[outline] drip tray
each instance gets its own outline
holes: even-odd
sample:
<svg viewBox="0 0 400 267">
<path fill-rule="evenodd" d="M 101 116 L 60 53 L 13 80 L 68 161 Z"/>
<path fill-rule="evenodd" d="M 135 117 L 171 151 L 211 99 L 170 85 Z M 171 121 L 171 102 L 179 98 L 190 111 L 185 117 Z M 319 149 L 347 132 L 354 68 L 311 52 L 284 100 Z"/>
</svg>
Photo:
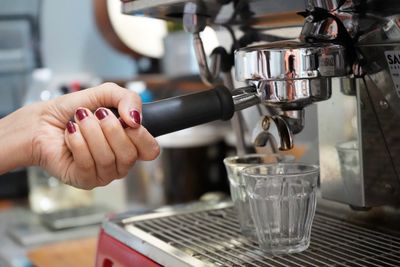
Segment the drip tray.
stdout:
<svg viewBox="0 0 400 267">
<path fill-rule="evenodd" d="M 193 211 L 158 213 L 123 219 L 117 223 L 106 222 L 103 227 L 106 232 L 146 256 L 165 266 L 222 266 L 226 267 L 247 266 L 261 267 L 270 266 L 400 266 L 400 236 L 349 223 L 317 212 L 313 223 L 311 243 L 309 249 L 302 253 L 280 256 L 271 256 L 264 253 L 258 248 L 257 244 L 246 239 L 240 233 L 234 209 L 229 205 L 220 205 L 215 207 Z"/>
</svg>

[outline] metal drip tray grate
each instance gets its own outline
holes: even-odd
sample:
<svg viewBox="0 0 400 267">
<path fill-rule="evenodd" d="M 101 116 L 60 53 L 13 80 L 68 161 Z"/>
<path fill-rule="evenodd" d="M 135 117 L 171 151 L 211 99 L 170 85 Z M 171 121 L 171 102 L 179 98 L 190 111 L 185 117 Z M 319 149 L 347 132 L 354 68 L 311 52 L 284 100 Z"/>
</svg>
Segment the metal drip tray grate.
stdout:
<svg viewBox="0 0 400 267">
<path fill-rule="evenodd" d="M 232 207 L 219 209 L 154 217 L 147 219 L 130 221 L 125 226 L 129 233 L 129 228 L 143 231 L 152 238 L 160 240 L 164 244 L 178 250 L 186 256 L 197 261 L 205 264 L 200 266 L 293 266 L 400 266 L 400 237 L 353 224 L 317 213 L 313 225 L 311 246 L 304 252 L 296 254 L 272 257 L 262 252 L 256 244 L 246 239 L 240 234 L 235 212 Z M 189 264 L 181 266 L 192 266 Z"/>
</svg>

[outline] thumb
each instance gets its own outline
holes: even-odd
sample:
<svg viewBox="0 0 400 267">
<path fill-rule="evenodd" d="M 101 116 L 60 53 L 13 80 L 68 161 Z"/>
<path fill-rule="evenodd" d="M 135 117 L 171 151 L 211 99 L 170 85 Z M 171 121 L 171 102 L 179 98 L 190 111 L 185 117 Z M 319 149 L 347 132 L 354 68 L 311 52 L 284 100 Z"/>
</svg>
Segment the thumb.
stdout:
<svg viewBox="0 0 400 267">
<path fill-rule="evenodd" d="M 68 122 L 78 108 L 83 107 L 87 108 L 93 111 L 101 107 L 112 108 L 117 108 L 121 118 L 127 125 L 134 128 L 139 128 L 141 121 L 142 105 L 140 97 L 135 93 L 121 87 L 113 83 L 104 83 L 104 84 L 81 91 L 63 96 L 56 99 L 55 107 L 59 110 L 65 122 Z"/>
</svg>

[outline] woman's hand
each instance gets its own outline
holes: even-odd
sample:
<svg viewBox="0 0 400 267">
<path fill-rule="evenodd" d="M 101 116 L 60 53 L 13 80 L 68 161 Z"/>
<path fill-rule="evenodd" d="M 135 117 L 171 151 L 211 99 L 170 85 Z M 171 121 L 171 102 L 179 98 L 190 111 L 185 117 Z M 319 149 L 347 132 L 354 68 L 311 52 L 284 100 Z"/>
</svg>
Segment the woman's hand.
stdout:
<svg viewBox="0 0 400 267">
<path fill-rule="evenodd" d="M 31 121 L 36 125 L 31 125 L 30 130 L 32 135 L 30 149 L 26 149 L 31 158 L 30 162 L 23 163 L 23 165 L 39 165 L 66 183 L 79 188 L 88 189 L 106 185 L 115 179 L 125 177 L 136 160 L 151 160 L 156 158 L 159 153 L 159 147 L 156 141 L 141 124 L 141 101 L 136 94 L 111 83 L 106 83 L 99 86 L 60 97 L 51 101 L 32 105 L 21 109 L 12 115 L 27 116 L 20 119 L 28 123 L 30 115 Z M 116 107 L 121 117 L 120 120 L 107 108 Z M 73 116 L 75 122 L 70 121 Z"/>
</svg>

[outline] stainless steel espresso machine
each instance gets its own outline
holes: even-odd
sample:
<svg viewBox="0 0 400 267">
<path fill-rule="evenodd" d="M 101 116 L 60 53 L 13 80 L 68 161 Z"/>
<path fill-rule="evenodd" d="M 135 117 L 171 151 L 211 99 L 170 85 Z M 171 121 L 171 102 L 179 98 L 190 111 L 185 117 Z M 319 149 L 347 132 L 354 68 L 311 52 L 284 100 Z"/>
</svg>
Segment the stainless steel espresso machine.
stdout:
<svg viewBox="0 0 400 267">
<path fill-rule="evenodd" d="M 318 124 L 321 194 L 312 233 L 312 244 L 308 250 L 299 254 L 275 257 L 264 255 L 255 244 L 240 235 L 230 203 L 185 206 L 178 210 L 172 208 L 148 215 L 134 216 L 127 214 L 111 218 L 104 223 L 99 242 L 97 266 L 244 266 L 400 266 L 400 127 L 398 121 L 400 117 L 400 2 L 396 0 L 297 0 L 274 1 L 270 0 L 207 0 L 201 1 L 179 0 L 137 0 L 123 2 L 123 13 L 141 15 L 182 22 L 186 31 L 192 33 L 202 81 L 216 88 L 209 91 L 153 103 L 144 107 L 144 124 L 154 136 L 217 119 L 231 119 L 238 142 L 238 153 L 246 153 L 243 138 L 245 120 L 240 110 L 260 104 L 260 132 L 254 140 L 254 146 L 265 146 L 270 141 L 268 133 L 275 128 L 281 151 L 293 148 L 294 136 L 303 131 L 305 119 L 305 107 L 318 102 Z M 216 47 L 209 60 L 205 55 L 200 33 L 207 26 L 227 28 L 232 34 L 240 30 L 241 37 L 235 41 L 231 51 Z M 272 27 L 297 25 L 298 19 L 288 16 L 296 11 L 304 20 L 300 36 L 295 41 L 269 35 L 265 30 Z M 174 119 L 174 123 L 164 121 L 156 116 L 167 110 Z M 234 88 L 232 75 L 245 86 Z"/>
</svg>

